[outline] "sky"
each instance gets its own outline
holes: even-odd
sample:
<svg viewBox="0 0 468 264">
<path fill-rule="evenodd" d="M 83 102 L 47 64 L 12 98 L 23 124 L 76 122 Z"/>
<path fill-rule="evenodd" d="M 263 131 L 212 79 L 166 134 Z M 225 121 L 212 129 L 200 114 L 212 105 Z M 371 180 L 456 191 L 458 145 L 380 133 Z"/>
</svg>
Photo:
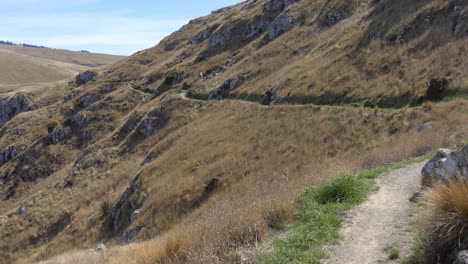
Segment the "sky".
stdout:
<svg viewBox="0 0 468 264">
<path fill-rule="evenodd" d="M 99 0 L 0 0 L 0 40 L 72 50 L 87 50 L 93 52 L 122 55 L 130 55 L 140 50 L 154 46 L 163 38 L 173 32 L 192 19 L 209 14 L 213 10 L 241 2 L 240 0 Z"/>
</svg>

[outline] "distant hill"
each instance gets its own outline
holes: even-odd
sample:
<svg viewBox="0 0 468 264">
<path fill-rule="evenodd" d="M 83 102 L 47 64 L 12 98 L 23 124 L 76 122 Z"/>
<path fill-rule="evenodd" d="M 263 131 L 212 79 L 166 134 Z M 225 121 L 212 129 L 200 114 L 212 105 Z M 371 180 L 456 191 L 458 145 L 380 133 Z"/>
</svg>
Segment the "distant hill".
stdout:
<svg viewBox="0 0 468 264">
<path fill-rule="evenodd" d="M 54 49 L 30 45 L 17 45 L 10 42 L 1 41 L 0 48 L 0 82 L 0 86 L 11 85 L 50 82 L 65 79 L 71 77 L 84 70 L 96 67 L 114 63 L 125 57 L 117 56 L 101 54 Z"/>
</svg>

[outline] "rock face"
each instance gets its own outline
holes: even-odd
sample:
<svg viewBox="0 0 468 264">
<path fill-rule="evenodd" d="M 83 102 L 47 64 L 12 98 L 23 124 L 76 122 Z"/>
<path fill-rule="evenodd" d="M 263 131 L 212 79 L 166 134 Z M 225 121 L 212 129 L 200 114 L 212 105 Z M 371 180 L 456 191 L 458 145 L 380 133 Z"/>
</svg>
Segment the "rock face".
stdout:
<svg viewBox="0 0 468 264">
<path fill-rule="evenodd" d="M 460 150 L 452 151 L 445 149 L 441 149 L 437 150 L 437 154 L 426 164 L 422 170 L 423 180 L 423 186 L 430 186 L 433 180 L 445 181 L 451 178 L 468 178 L 468 145 L 463 146 Z"/>
<path fill-rule="evenodd" d="M 210 100 L 217 99 L 219 100 L 227 97 L 231 91 L 237 88 L 238 86 L 238 81 L 234 79 L 228 79 L 218 88 L 214 91 L 210 92 L 208 95 L 208 99 Z"/>
<path fill-rule="evenodd" d="M 274 20 L 268 28 L 266 36 L 267 40 L 271 41 L 275 39 L 282 34 L 290 30 L 294 27 L 294 21 L 292 17 L 288 14 L 287 13 L 283 13 Z"/>
<path fill-rule="evenodd" d="M 299 1 L 300 0 L 269 0 L 265 3 L 264 7 L 264 11 L 269 12 L 278 12 L 282 11 L 288 7 L 289 6 Z"/>
<path fill-rule="evenodd" d="M 14 96 L 8 99 L 0 99 L 0 127 L 10 120 L 15 116 L 23 112 L 34 110 L 34 106 L 30 103 L 27 97 L 23 95 L 14 95 Z"/>
<path fill-rule="evenodd" d="M 91 71 L 86 71 L 81 73 L 76 76 L 75 81 L 76 86 L 80 86 L 85 84 L 91 81 L 95 78 L 97 74 L 95 72 Z"/>
<path fill-rule="evenodd" d="M 13 159 L 23 150 L 16 148 L 18 147 L 10 146 L 2 152 L 0 154 L 0 165 L 3 164 L 4 164 Z"/>
<path fill-rule="evenodd" d="M 227 45 L 232 39 L 234 35 L 234 30 L 233 26 L 229 26 L 227 27 L 222 29 L 216 32 L 209 38 L 208 42 L 209 48 L 214 48 L 223 47 Z"/>
<path fill-rule="evenodd" d="M 72 132 L 70 128 L 55 128 L 49 135 L 49 139 L 52 145 L 53 144 L 57 144 L 61 142 L 63 142 L 67 140 L 72 136 Z"/>
<path fill-rule="evenodd" d="M 129 187 L 122 195 L 120 199 L 112 208 L 109 214 L 108 219 L 111 229 L 114 235 L 116 235 L 138 218 L 141 212 L 141 210 L 147 198 L 142 189 L 142 184 L 141 179 L 137 176 L 131 183 Z"/>
</svg>

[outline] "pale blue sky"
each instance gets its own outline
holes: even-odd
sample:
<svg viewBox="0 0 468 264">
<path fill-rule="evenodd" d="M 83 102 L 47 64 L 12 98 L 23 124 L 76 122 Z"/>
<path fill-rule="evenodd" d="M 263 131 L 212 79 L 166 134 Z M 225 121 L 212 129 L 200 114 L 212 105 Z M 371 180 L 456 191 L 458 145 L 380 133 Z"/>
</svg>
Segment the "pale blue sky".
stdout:
<svg viewBox="0 0 468 264">
<path fill-rule="evenodd" d="M 128 55 L 140 50 L 154 46 L 164 37 L 175 31 L 191 19 L 208 14 L 213 10 L 241 2 L 241 0 L 171 0 L 167 1 L 155 0 L 64 0 L 0 0 L 0 40 L 74 50 L 88 50 L 94 52 Z"/>
</svg>

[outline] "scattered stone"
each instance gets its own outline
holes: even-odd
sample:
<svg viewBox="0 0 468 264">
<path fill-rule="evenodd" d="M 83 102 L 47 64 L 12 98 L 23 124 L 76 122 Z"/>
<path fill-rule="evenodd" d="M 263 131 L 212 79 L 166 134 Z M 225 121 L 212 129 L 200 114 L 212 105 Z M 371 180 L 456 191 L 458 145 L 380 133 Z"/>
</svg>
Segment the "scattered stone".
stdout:
<svg viewBox="0 0 468 264">
<path fill-rule="evenodd" d="M 445 149 L 438 149 L 436 155 L 422 168 L 423 184 L 425 186 L 430 186 L 433 180 L 441 181 L 445 181 L 452 178 L 468 178 L 468 145 L 465 145 L 464 147 L 458 150 L 452 151 Z"/>
<path fill-rule="evenodd" d="M 136 209 L 138 210 L 133 211 L 131 215 L 130 216 L 130 222 L 132 223 L 139 217 L 141 213 L 141 209 Z"/>
<path fill-rule="evenodd" d="M 432 122 L 428 122 L 423 124 L 418 127 L 417 131 L 420 133 L 425 132 L 427 130 L 432 128 L 433 122 L 431 121 Z"/>
<path fill-rule="evenodd" d="M 25 205 L 21 205 L 18 211 L 19 216 L 20 215 L 24 215 L 27 211 L 27 209 Z"/>
<path fill-rule="evenodd" d="M 96 252 L 98 252 L 106 250 L 108 248 L 104 245 L 106 244 L 101 243 L 100 244 L 99 243 L 95 249 Z"/>
</svg>

